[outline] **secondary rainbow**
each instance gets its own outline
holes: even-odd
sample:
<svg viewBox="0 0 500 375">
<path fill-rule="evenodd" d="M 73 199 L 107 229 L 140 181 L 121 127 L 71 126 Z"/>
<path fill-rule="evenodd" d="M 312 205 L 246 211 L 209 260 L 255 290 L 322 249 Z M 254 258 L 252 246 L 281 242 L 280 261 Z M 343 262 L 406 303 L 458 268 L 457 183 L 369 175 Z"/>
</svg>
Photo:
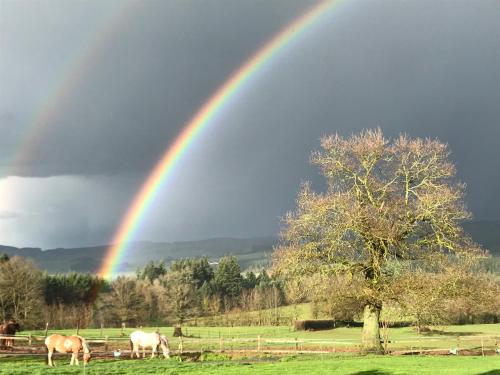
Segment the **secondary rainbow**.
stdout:
<svg viewBox="0 0 500 375">
<path fill-rule="evenodd" d="M 57 121 L 57 117 L 66 109 L 74 92 L 87 76 L 93 65 L 98 63 L 98 59 L 105 49 L 134 13 L 139 2 L 131 1 L 124 1 L 107 7 L 94 20 L 87 34 L 71 55 L 64 57 L 65 61 L 61 66 L 55 79 L 39 101 L 29 113 L 27 122 L 17 140 L 15 140 L 16 146 L 8 159 L 4 160 L 0 167 L 0 207 L 5 194 L 4 190 L 7 186 L 7 177 L 21 173 L 18 167 L 29 166 L 36 156 L 36 149 L 43 142 L 43 138 L 49 134 L 52 125 Z"/>
<path fill-rule="evenodd" d="M 128 242 L 133 238 L 143 217 L 159 192 L 164 182 L 171 176 L 175 166 L 192 143 L 235 93 L 268 61 L 292 40 L 320 18 L 325 12 L 331 8 L 335 1 L 331 0 L 318 3 L 282 30 L 260 49 L 225 81 L 185 126 L 181 132 L 156 165 L 134 198 L 118 228 L 106 253 L 98 274 L 106 279 L 112 276 L 126 251 Z"/>
<path fill-rule="evenodd" d="M 120 31 L 122 26 L 129 20 L 136 8 L 135 2 L 129 1 L 105 8 L 102 13 L 96 17 L 87 35 L 83 38 L 81 43 L 70 56 L 65 56 L 66 61 L 62 64 L 56 78 L 45 94 L 31 112 L 23 133 L 19 137 L 17 146 L 10 159 L 4 163 L 4 169 L 0 169 L 0 178 L 6 177 L 20 165 L 30 162 L 30 158 L 34 158 L 32 154 L 38 145 L 42 143 L 42 139 L 56 118 L 67 106 L 68 100 L 77 87 L 84 79 L 91 68 L 97 61 L 114 36 Z M 0 190 L 2 185 L 0 181 Z"/>
</svg>

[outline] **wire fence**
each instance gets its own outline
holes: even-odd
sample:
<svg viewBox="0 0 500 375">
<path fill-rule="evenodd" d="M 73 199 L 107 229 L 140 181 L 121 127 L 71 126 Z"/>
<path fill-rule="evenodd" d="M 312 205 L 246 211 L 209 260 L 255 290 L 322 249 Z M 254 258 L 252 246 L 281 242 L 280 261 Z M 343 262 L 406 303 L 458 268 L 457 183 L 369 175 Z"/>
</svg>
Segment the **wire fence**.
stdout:
<svg viewBox="0 0 500 375">
<path fill-rule="evenodd" d="M 263 337 L 259 335 L 252 337 L 226 337 L 222 336 L 212 338 L 178 337 L 168 339 L 172 355 L 179 355 L 190 353 L 196 353 L 201 354 L 205 352 L 228 353 L 259 353 L 292 354 L 316 353 L 321 354 L 340 352 L 349 352 L 356 353 L 362 351 L 361 342 L 357 339 L 288 338 Z M 492 335 L 468 335 L 466 336 L 412 337 L 400 339 L 389 339 L 382 342 L 386 353 L 406 355 L 418 354 L 485 355 L 500 354 L 500 336 Z M 4 356 L 17 355 L 44 355 L 44 345 L 45 335 L 29 335 L 1 336 L 1 340 L 12 340 L 14 345 L 0 350 L 0 355 Z M 89 337 L 85 338 L 94 355 L 98 357 L 116 356 L 117 352 L 121 356 L 130 355 L 130 343 L 128 337 Z"/>
</svg>

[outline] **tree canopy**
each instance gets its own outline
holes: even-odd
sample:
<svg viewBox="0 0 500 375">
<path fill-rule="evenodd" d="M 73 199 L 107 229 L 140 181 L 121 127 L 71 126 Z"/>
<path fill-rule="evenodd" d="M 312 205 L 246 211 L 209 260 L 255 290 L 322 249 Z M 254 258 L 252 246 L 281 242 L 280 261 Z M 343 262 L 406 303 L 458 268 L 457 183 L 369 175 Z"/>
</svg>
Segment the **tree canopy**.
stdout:
<svg viewBox="0 0 500 375">
<path fill-rule="evenodd" d="M 362 281 L 362 296 L 356 296 L 363 299 L 365 328 L 363 339 L 366 350 L 381 350 L 378 329 L 378 318 L 389 286 L 400 274 L 418 269 L 435 273 L 460 264 L 468 265 L 485 253 L 462 230 L 460 222 L 471 217 L 463 202 L 465 186 L 456 179 L 456 170 L 449 158 L 448 146 L 434 139 L 411 139 L 404 134 L 390 141 L 379 129 L 365 131 L 347 138 L 336 135 L 324 137 L 321 141 L 322 150 L 312 154 L 311 162 L 319 167 L 327 183 L 326 192 L 315 193 L 309 183 L 304 184 L 297 198 L 297 208 L 285 216 L 282 234 L 282 245 L 275 251 L 275 266 L 277 271 L 290 278 L 316 274 L 331 275 L 347 274 Z"/>
</svg>

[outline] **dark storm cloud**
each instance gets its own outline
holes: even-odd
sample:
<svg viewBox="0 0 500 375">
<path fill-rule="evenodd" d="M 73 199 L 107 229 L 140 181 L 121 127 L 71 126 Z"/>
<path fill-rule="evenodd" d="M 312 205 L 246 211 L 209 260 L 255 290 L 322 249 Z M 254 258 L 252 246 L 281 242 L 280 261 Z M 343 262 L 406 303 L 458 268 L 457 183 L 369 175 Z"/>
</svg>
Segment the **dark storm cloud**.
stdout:
<svg viewBox="0 0 500 375">
<path fill-rule="evenodd" d="M 311 179 L 318 188 L 322 187 L 318 172 L 307 163 L 311 151 L 318 148 L 321 135 L 337 132 L 346 135 L 379 125 L 389 137 L 406 131 L 410 136 L 435 137 L 449 144 L 461 178 L 468 186 L 467 203 L 477 218 L 499 218 L 500 205 L 495 198 L 500 186 L 496 157 L 500 136 L 500 42 L 499 3 L 495 1 L 352 1 L 339 2 L 326 17 L 301 35 L 250 81 L 205 131 L 180 162 L 173 179 L 164 186 L 138 233 L 140 239 L 177 240 L 219 236 L 252 236 L 277 232 L 280 217 L 291 208 L 301 180 Z M 81 175 L 90 180 L 96 175 L 110 175 L 105 190 L 109 196 L 94 207 L 91 186 L 77 198 L 89 207 L 83 216 L 51 230 L 58 243 L 99 243 L 110 236 L 125 208 L 147 173 L 187 121 L 219 85 L 264 42 L 311 4 L 299 1 L 247 2 L 171 2 L 149 1 L 142 4 L 112 38 L 56 112 L 46 134 L 24 163 L 11 171 L 27 176 Z M 16 80 L 7 80 L 10 96 L 3 90 L 0 110 L 17 114 L 10 122 L 22 126 L 24 105 Z M 44 54 L 50 55 L 64 40 L 31 51 L 42 63 Z M 72 203 L 60 208 L 54 221 L 63 220 L 65 210 L 73 209 Z M 28 34 L 42 31 L 18 20 Z M 2 159 L 12 149 L 0 147 Z M 9 73 L 16 77 L 15 66 L 9 65 Z M 0 146 L 7 143 L 9 137 L 0 137 Z M 50 187 L 56 192 L 58 184 L 55 180 Z M 51 67 L 40 65 L 42 71 Z"/>
<path fill-rule="evenodd" d="M 11 173 L 32 176 L 71 174 L 111 174 L 148 170 L 175 137 L 185 123 L 230 73 L 249 57 L 271 36 L 313 3 L 312 2 L 286 1 L 268 3 L 264 1 L 250 2 L 219 1 L 215 2 L 181 1 L 149 1 L 135 3 L 126 20 L 111 27 L 112 39 L 105 34 L 99 37 L 104 39 L 96 57 L 82 59 L 86 64 L 83 75 L 79 71 L 79 64 L 74 65 L 79 76 L 72 90 L 56 105 L 50 121 L 35 147 L 31 147 L 29 154 L 19 160 L 22 164 L 14 167 Z M 60 31 L 54 27 L 43 43 L 33 43 L 30 53 L 46 55 L 48 64 L 39 66 L 39 72 L 53 69 L 50 57 L 66 42 L 58 37 L 68 25 L 63 21 Z M 4 38 L 16 38 L 17 28 L 33 38 L 45 29 L 45 22 L 60 22 L 60 10 L 50 19 L 32 26 L 26 18 L 17 20 Z M 6 3 L 19 12 L 11 12 L 22 18 L 21 7 L 30 7 L 29 3 Z M 79 17 L 72 10 L 72 3 L 62 2 L 59 7 L 67 10 L 67 17 Z M 82 48 L 77 44 L 64 58 L 69 59 Z M 7 103 L 22 100 L 4 92 Z M 74 37 L 80 45 L 87 43 L 84 32 L 82 36 Z M 16 87 L 17 83 L 6 78 L 7 87 Z M 97 23 L 96 16 L 89 16 L 89 22 Z M 87 54 L 93 55 L 96 49 L 91 46 Z M 13 50 L 12 54 L 19 52 L 12 41 Z M 56 81 L 60 79 L 57 70 L 54 74 Z M 26 103 L 26 111 L 30 111 L 30 103 Z"/>
<path fill-rule="evenodd" d="M 217 200 L 236 217 L 254 222 L 248 225 L 253 228 L 277 227 L 278 217 L 291 207 L 301 179 L 310 178 L 321 188 L 321 179 L 307 161 L 311 150 L 318 149 L 321 135 L 337 132 L 346 136 L 365 128 L 381 127 L 388 136 L 396 136 L 403 131 L 411 136 L 436 137 L 449 144 L 461 178 L 468 184 L 467 203 L 477 218 L 497 218 L 500 207 L 495 197 L 500 187 L 500 175 L 497 169 L 497 144 L 500 139 L 500 36 L 500 25 L 495 21 L 500 5 L 494 1 L 479 4 L 434 2 L 364 2 L 342 9 L 343 13 L 337 18 L 333 15 L 321 28 L 317 37 L 310 37 L 297 48 L 292 50 L 252 89 L 204 140 L 203 152 L 191 163 L 199 173 L 199 182 L 213 179 L 229 181 L 234 193 L 220 192 Z M 209 220 L 210 210 L 205 215 L 194 219 L 216 226 L 217 222 Z M 202 205 L 202 200 L 213 199 L 207 194 L 195 202 L 189 201 L 193 206 Z M 238 197 L 252 203 L 238 204 Z M 224 223 L 236 225 L 228 219 Z M 236 202 L 227 202 L 232 196 Z"/>
</svg>

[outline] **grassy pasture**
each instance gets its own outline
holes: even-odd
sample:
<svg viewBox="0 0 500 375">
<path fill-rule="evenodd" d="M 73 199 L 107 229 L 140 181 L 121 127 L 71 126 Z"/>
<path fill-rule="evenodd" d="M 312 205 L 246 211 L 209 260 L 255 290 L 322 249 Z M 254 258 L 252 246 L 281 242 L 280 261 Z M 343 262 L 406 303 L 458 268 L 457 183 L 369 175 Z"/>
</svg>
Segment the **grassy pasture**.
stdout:
<svg viewBox="0 0 500 375">
<path fill-rule="evenodd" d="M 201 375 L 243 375 L 258 374 L 262 375 L 281 374 L 292 374 L 365 375 L 371 374 L 376 375 L 428 374 L 453 375 L 500 375 L 500 360 L 497 356 L 481 357 L 440 357 L 412 356 L 387 357 L 377 356 L 329 356 L 302 357 L 264 358 L 260 360 L 243 358 L 237 361 L 224 361 L 216 360 L 193 363 L 189 362 L 180 362 L 174 358 L 169 360 L 161 360 L 157 359 L 92 361 L 85 369 L 85 374 L 159 374 L 180 375 L 184 374 Z M 78 368 L 68 366 L 69 361 L 65 359 L 58 359 L 56 368 L 48 368 L 41 359 L 19 359 L 0 362 L 0 374 L 84 374 L 83 365 Z"/>
<path fill-rule="evenodd" d="M 261 352 L 227 353 L 204 353 L 198 362 L 180 361 L 175 355 L 171 360 L 149 359 L 129 360 L 128 356 L 118 360 L 110 358 L 106 360 L 94 359 L 85 370 L 85 374 L 215 374 L 232 374 L 237 375 L 256 374 L 347 374 L 368 375 L 435 374 L 444 375 L 449 374 L 500 375 L 500 355 L 478 356 L 422 356 L 416 355 L 364 356 L 342 351 L 358 347 L 362 328 L 339 328 L 325 331 L 309 332 L 294 332 L 290 327 L 184 327 L 184 333 L 191 336 L 183 339 L 184 350 L 220 350 L 220 337 L 224 338 L 224 349 L 256 349 L 257 337 L 261 338 Z M 433 327 L 433 332 L 419 335 L 411 328 L 393 328 L 389 330 L 389 349 L 403 349 L 411 347 L 415 349 L 434 348 L 450 349 L 456 346 L 458 336 L 460 349 L 481 347 L 479 340 L 466 340 L 472 337 L 500 337 L 500 324 Z M 44 363 L 43 356 L 33 357 L 0 357 L 0 374 L 84 374 L 83 366 L 73 368 L 69 366 L 69 358 L 56 358 L 57 368 L 48 368 Z M 100 339 L 101 335 L 120 339 L 120 341 L 109 341 L 109 351 L 119 347 L 128 348 L 128 336 L 135 328 L 125 328 L 123 337 L 119 328 L 103 329 L 81 329 L 80 334 L 89 339 Z M 305 350 L 310 349 L 339 350 L 335 353 L 323 354 L 292 354 L 280 356 L 274 353 L 265 353 L 265 350 L 280 349 L 293 350 L 297 348 Z M 169 337 L 171 347 L 175 352 L 178 348 L 179 339 L 172 337 L 173 327 L 160 327 L 160 331 Z M 53 331 L 49 329 L 49 333 L 75 334 L 75 329 Z M 45 335 L 43 330 L 27 332 L 35 335 Z M 90 349 L 98 351 L 103 349 L 93 344 Z M 155 330 L 157 327 L 145 327 L 144 330 Z M 496 344 L 493 340 L 488 344 L 491 348 Z M 278 338 L 290 343 L 275 342 Z M 333 347 L 324 343 L 334 341 Z"/>
<path fill-rule="evenodd" d="M 257 349 L 260 335 L 260 346 L 261 350 L 270 349 L 329 350 L 355 349 L 359 347 L 361 334 L 361 328 L 349 328 L 343 327 L 330 330 L 310 332 L 304 331 L 293 331 L 291 327 L 277 326 L 260 327 L 253 326 L 249 327 L 183 327 L 183 333 L 189 337 L 183 338 L 183 350 L 217 350 L 221 348 L 221 338 L 224 349 Z M 481 348 L 481 343 L 486 347 L 494 347 L 496 340 L 500 343 L 500 324 L 484 324 L 480 325 L 447 326 L 434 327 L 431 332 L 419 334 L 412 327 L 390 328 L 388 350 L 449 349 L 459 347 L 460 349 Z M 119 347 L 124 348 L 128 347 L 127 337 L 136 328 L 126 328 L 121 337 L 121 328 L 109 328 L 102 331 L 98 329 L 80 329 L 80 335 L 90 339 L 94 338 L 98 339 L 108 335 L 110 339 L 110 348 Z M 180 342 L 179 338 L 172 337 L 173 327 L 160 327 L 159 331 L 168 337 L 172 349 L 177 349 Z M 75 334 L 74 329 L 50 331 L 49 333 Z M 44 335 L 44 331 L 21 332 L 25 334 Z M 145 331 L 155 331 L 157 327 L 144 327 Z M 112 338 L 121 338 L 120 345 L 114 343 Z"/>
</svg>

